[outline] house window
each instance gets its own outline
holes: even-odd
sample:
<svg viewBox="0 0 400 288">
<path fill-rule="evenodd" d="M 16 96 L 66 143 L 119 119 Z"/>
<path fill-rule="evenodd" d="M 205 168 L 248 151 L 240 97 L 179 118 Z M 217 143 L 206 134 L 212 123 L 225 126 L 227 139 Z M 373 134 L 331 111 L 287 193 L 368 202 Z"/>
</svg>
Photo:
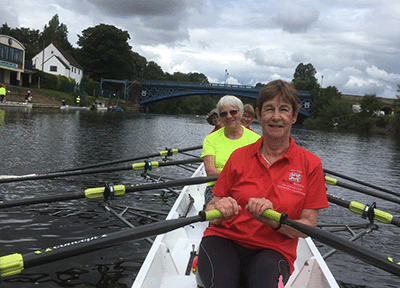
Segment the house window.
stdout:
<svg viewBox="0 0 400 288">
<path fill-rule="evenodd" d="M 50 71 L 55 72 L 57 72 L 57 66 L 50 66 Z"/>
</svg>

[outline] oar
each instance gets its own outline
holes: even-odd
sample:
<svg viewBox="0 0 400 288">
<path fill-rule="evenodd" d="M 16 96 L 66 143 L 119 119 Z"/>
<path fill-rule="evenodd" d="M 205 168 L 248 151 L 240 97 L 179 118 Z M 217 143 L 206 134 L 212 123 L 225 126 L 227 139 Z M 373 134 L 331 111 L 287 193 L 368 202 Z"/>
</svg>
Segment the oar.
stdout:
<svg viewBox="0 0 400 288">
<path fill-rule="evenodd" d="M 18 274 L 24 269 L 59 260 L 87 253 L 93 251 L 113 246 L 129 240 L 135 240 L 165 233 L 190 224 L 202 221 L 208 221 L 217 218 L 220 213 L 216 210 L 206 212 L 202 211 L 198 215 L 190 217 L 167 220 L 140 226 L 135 228 L 112 233 L 89 237 L 60 245 L 53 246 L 42 250 L 29 253 L 23 255 L 18 253 L 0 257 L 0 277 L 6 277 Z"/>
<path fill-rule="evenodd" d="M 24 269 L 82 254 L 116 245 L 125 241 L 139 239 L 168 232 L 196 222 L 213 220 L 223 215 L 217 210 L 212 210 L 206 212 L 202 211 L 196 216 L 167 220 L 141 226 L 136 228 L 113 233 L 90 237 L 83 239 L 22 255 L 18 253 L 0 257 L 0 276 L 6 277 L 18 274 Z M 263 214 L 264 216 L 292 227 L 309 236 L 323 243 L 343 252 L 347 253 L 375 266 L 395 275 L 400 276 L 400 263 L 395 264 L 391 258 L 387 258 L 375 252 L 358 245 L 350 241 L 341 238 L 333 234 L 320 229 L 305 225 L 289 219 L 284 214 L 268 209 Z"/>
<path fill-rule="evenodd" d="M 362 215 L 366 218 L 372 215 L 373 220 L 388 224 L 392 224 L 400 227 L 400 219 L 395 217 L 388 213 L 377 209 L 368 205 L 365 205 L 355 201 L 348 201 L 337 196 L 327 193 L 328 201 L 343 207 L 347 208 L 351 211 L 358 214 Z"/>
<path fill-rule="evenodd" d="M 286 214 L 282 213 L 282 214 L 270 209 L 264 210 L 263 216 L 267 217 L 273 220 L 292 227 L 324 244 L 360 259 L 367 263 L 368 263 L 395 275 L 400 276 L 400 262 L 396 263 L 393 262 L 392 258 L 384 256 L 368 248 L 365 248 L 345 239 L 341 238 L 336 235 L 320 229 L 297 222 L 288 218 Z"/>
<path fill-rule="evenodd" d="M 373 196 L 379 198 L 396 203 L 400 203 L 400 199 L 399 199 L 386 195 L 372 191 L 359 187 L 346 183 L 339 181 L 336 179 L 331 177 L 325 176 L 325 183 L 326 183 L 330 185 L 334 185 L 338 186 L 352 190 L 365 194 Z"/>
<path fill-rule="evenodd" d="M 196 163 L 202 162 L 202 159 L 198 158 L 194 158 L 192 159 L 166 162 L 162 161 L 148 161 L 140 163 L 135 163 L 135 164 L 116 167 L 87 169 L 82 170 L 42 174 L 34 174 L 18 176 L 4 179 L 0 179 L 0 183 L 4 183 L 24 181 L 30 180 L 49 179 L 59 177 L 65 177 L 79 175 L 101 173 L 118 171 L 133 170 L 140 170 L 156 168 L 166 166 L 179 165 L 183 164 Z"/>
<path fill-rule="evenodd" d="M 156 153 L 151 154 L 144 156 L 137 157 L 125 159 L 121 159 L 89 165 L 76 168 L 72 168 L 63 170 L 55 171 L 56 172 L 63 172 L 81 170 L 92 168 L 109 165 L 117 164 L 125 162 L 134 161 L 151 158 L 161 156 L 171 156 L 175 154 L 200 149 L 202 149 L 202 145 L 198 145 L 200 146 L 188 147 L 190 148 L 176 149 L 168 149 L 160 151 Z"/>
<path fill-rule="evenodd" d="M 12 201 L 0 202 L 0 209 L 5 208 L 42 203 L 48 203 L 60 201 L 64 201 L 83 198 L 89 198 L 87 199 L 98 198 L 103 198 L 104 196 L 105 187 L 98 187 L 96 188 L 89 188 L 82 192 L 67 193 L 54 195 L 50 196 L 30 198 L 21 199 Z M 122 195 L 126 193 L 133 192 L 151 190 L 160 189 L 170 187 L 177 187 L 181 186 L 194 185 L 214 181 L 218 178 L 215 176 L 210 176 L 208 177 L 196 177 L 183 179 L 157 183 L 138 185 L 132 185 L 128 186 L 122 185 L 116 185 L 113 187 L 115 196 Z"/>
<path fill-rule="evenodd" d="M 326 169 L 324 169 L 324 172 L 331 174 L 356 183 L 378 190 L 389 193 L 396 196 L 400 196 L 400 193 L 395 192 L 385 188 L 381 187 L 356 179 L 346 175 L 342 174 Z"/>
</svg>

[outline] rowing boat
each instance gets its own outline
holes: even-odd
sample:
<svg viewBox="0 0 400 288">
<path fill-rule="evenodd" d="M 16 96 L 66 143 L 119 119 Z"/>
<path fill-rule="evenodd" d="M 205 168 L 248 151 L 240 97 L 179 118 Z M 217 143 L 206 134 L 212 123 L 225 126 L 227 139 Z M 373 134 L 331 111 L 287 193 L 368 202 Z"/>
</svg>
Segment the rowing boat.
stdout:
<svg viewBox="0 0 400 288">
<path fill-rule="evenodd" d="M 198 251 L 199 244 L 204 230 L 208 224 L 207 222 L 200 222 L 157 236 L 133 284 L 132 288 L 159 288 L 163 287 L 168 288 L 172 287 L 177 288 L 195 288 L 198 284 L 198 275 L 193 274 L 189 260 L 191 257 L 193 250 Z M 297 250 L 298 257 L 295 263 L 295 269 L 288 282 L 285 286 L 287 288 L 313 287 L 324 288 L 339 288 L 339 287 L 332 274 L 312 240 L 309 237 L 304 239 L 300 237 Z M 204 191 L 206 187 L 206 183 L 202 184 L 185 186 L 168 214 L 167 219 L 173 219 L 185 216 L 193 216 L 198 214 L 203 208 Z M 201 164 L 191 177 L 197 177 L 206 176 L 203 163 Z M 186 275 L 186 271 L 189 271 L 189 275 Z"/>
<path fill-rule="evenodd" d="M 23 102 L 4 101 L 2 102 L 0 102 L 0 107 L 10 107 L 27 108 L 32 108 L 32 104 Z"/>
<path fill-rule="evenodd" d="M 63 110 L 88 110 L 91 108 L 84 106 L 70 106 L 66 105 L 64 106 L 60 106 L 60 109 Z"/>
</svg>

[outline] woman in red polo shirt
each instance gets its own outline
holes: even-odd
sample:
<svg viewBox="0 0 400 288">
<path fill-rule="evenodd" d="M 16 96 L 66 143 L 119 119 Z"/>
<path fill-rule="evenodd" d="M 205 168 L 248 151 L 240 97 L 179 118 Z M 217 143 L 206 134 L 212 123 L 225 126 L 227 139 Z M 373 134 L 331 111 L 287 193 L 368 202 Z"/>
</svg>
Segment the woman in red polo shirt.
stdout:
<svg viewBox="0 0 400 288">
<path fill-rule="evenodd" d="M 261 216 L 265 209 L 273 209 L 279 212 L 285 212 L 290 218 L 307 225 L 316 226 L 319 209 L 328 207 L 322 162 L 317 156 L 298 146 L 290 135 L 291 127 L 296 121 L 299 108 L 297 93 L 291 84 L 281 80 L 275 80 L 263 87 L 258 96 L 255 113 L 262 127 L 263 136 L 255 143 L 238 149 L 233 152 L 220 175 L 213 189 L 214 197 L 207 206 L 206 210 L 219 209 L 224 217 L 215 220 L 205 231 L 200 247 L 198 265 L 199 272 L 205 287 L 250 287 L 277 288 L 280 277 L 285 284 L 294 269 L 298 237 L 307 237 L 295 229 Z"/>
</svg>

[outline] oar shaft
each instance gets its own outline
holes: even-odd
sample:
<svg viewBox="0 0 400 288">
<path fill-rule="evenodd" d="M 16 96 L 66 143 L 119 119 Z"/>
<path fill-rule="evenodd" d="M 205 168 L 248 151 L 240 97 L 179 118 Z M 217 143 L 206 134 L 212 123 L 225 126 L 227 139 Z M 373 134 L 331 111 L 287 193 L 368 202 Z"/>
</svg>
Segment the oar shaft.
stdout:
<svg viewBox="0 0 400 288">
<path fill-rule="evenodd" d="M 0 209 L 5 208 L 42 203 L 48 203 L 60 201 L 63 201 L 81 198 L 104 198 L 104 193 L 105 187 L 88 188 L 83 192 L 66 193 L 62 194 L 58 194 L 51 196 L 31 198 L 2 202 L 0 202 Z M 189 185 L 193 185 L 215 181 L 217 178 L 217 176 L 210 176 L 208 177 L 196 177 L 184 179 L 175 180 L 166 182 L 147 184 L 126 186 L 122 185 L 118 185 L 114 186 L 115 191 L 115 195 L 122 195 L 126 193 L 143 191 L 159 189 L 171 187 L 176 187 Z"/>
<path fill-rule="evenodd" d="M 180 149 L 168 149 L 144 156 L 129 158 L 125 159 L 121 159 L 110 161 L 95 164 L 83 166 L 81 167 L 62 170 L 56 171 L 57 172 L 63 172 L 81 170 L 98 167 L 117 164 L 127 162 L 141 160 L 155 157 L 164 156 L 171 156 L 174 154 L 189 151 L 195 150 L 202 149 L 202 145 L 191 147 Z"/>
<path fill-rule="evenodd" d="M 285 219 L 282 224 L 285 224 L 296 229 L 301 232 L 308 235 L 324 244 L 348 254 L 360 259 L 367 263 L 368 263 L 386 271 L 395 275 L 400 276 L 400 265 L 391 262 L 388 258 L 381 255 L 371 249 L 360 246 L 350 241 L 344 239 L 326 231 L 303 224 L 289 219 Z"/>
<path fill-rule="evenodd" d="M 24 181 L 30 180 L 49 179 L 60 177 L 64 177 L 80 175 L 102 173 L 119 171 L 136 170 L 142 170 L 148 168 L 150 169 L 165 166 L 179 165 L 183 164 L 198 163 L 203 161 L 199 158 L 191 158 L 193 159 L 180 160 L 176 161 L 164 162 L 155 161 L 151 162 L 135 163 L 131 165 L 120 166 L 118 167 L 100 168 L 80 170 L 74 171 L 53 173 L 43 174 L 33 174 L 14 177 L 10 178 L 0 179 L 0 183 L 6 183 Z"/>
<path fill-rule="evenodd" d="M 389 193 L 396 196 L 400 196 L 400 193 L 395 192 L 390 190 L 383 187 L 376 186 L 376 185 L 365 182 L 351 177 L 343 174 L 339 173 L 326 169 L 323 171 L 329 174 L 334 175 L 353 182 L 375 189 L 385 192 Z"/>
<path fill-rule="evenodd" d="M 185 179 L 175 180 L 166 182 L 149 184 L 137 185 L 132 185 L 128 187 L 125 188 L 125 192 L 129 193 L 130 192 L 134 192 L 150 190 L 173 187 L 184 186 L 194 185 L 204 183 L 211 182 L 216 180 L 219 178 L 216 176 L 209 176 L 207 177 L 196 177 Z"/>
<path fill-rule="evenodd" d="M 400 204 L 400 199 L 398 199 L 388 195 L 384 195 L 380 193 L 373 191 L 372 191 L 359 187 L 346 183 L 339 181 L 336 179 L 329 177 L 325 176 L 325 181 L 327 184 L 339 186 L 345 188 L 359 192 L 365 194 L 379 198 L 396 203 Z"/>
<path fill-rule="evenodd" d="M 29 253 L 23 255 L 19 254 L 14 254 L 0 257 L 0 276 L 5 277 L 15 275 L 19 273 L 24 269 L 59 260 L 87 253 L 93 251 L 113 246 L 129 240 L 136 240 L 168 232 L 196 222 L 208 220 L 214 216 L 212 212 L 204 213 L 202 210 L 198 215 L 186 218 L 181 218 L 162 221 L 140 226 L 135 228 L 113 233 L 90 237 L 51 247 L 42 250 Z"/>
<path fill-rule="evenodd" d="M 126 165 L 128 166 L 113 167 L 109 168 L 104 168 L 90 169 L 73 171 L 65 172 L 60 172 L 44 174 L 34 174 L 18 176 L 10 178 L 2 179 L 0 179 L 0 183 L 5 183 L 25 181 L 31 180 L 50 179 L 60 177 L 66 177 L 79 175 L 92 174 L 110 172 L 118 171 L 131 170 L 132 166 L 130 165 Z"/>
<path fill-rule="evenodd" d="M 10 201 L 2 202 L 0 202 L 0 209 L 2 209 L 20 206 L 26 205 L 30 205 L 42 203 L 48 203 L 60 201 L 66 201 L 76 199 L 85 198 L 85 192 L 76 192 L 72 193 L 69 193 L 59 194 L 51 196 L 40 197 L 32 198 L 28 198 Z"/>
</svg>

